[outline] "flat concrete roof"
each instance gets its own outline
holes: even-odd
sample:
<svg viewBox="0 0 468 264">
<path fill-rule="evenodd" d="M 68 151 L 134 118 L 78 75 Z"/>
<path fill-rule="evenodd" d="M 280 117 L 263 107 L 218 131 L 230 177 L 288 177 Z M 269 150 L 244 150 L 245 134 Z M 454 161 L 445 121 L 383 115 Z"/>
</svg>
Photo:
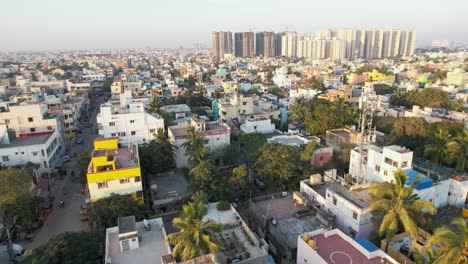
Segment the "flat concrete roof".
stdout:
<svg viewBox="0 0 468 264">
<path fill-rule="evenodd" d="M 150 231 L 145 230 L 142 222 L 135 223 L 140 241 L 138 249 L 121 252 L 118 235 L 119 233 L 118 226 L 106 229 L 106 259 L 111 261 L 108 263 L 117 264 L 149 263 L 147 262 L 160 263 L 162 256 L 170 254 L 170 250 L 166 240 L 166 236 L 164 226 L 161 218 L 149 219 L 151 227 Z"/>
<path fill-rule="evenodd" d="M 8 144 L 4 144 L 0 145 L 0 148 L 7 148 L 18 147 L 34 145 L 38 145 L 46 143 L 48 139 L 52 136 L 53 132 L 50 134 L 46 135 L 42 135 L 23 137 L 14 139 L 12 143 Z"/>
<path fill-rule="evenodd" d="M 273 228 L 277 230 L 281 234 L 279 234 L 286 242 L 291 249 L 297 248 L 297 237 L 305 233 L 314 231 L 321 228 L 321 221 L 314 215 L 312 216 L 308 216 L 300 218 L 296 218 L 294 217 L 287 219 L 282 220 L 278 222 Z"/>
<path fill-rule="evenodd" d="M 305 209 L 309 209 L 305 206 L 297 204 L 295 204 L 293 200 L 291 195 L 286 196 L 278 198 L 269 198 L 262 200 L 257 201 L 253 200 L 252 201 L 262 212 L 267 218 L 273 218 L 277 221 L 280 221 L 286 219 L 292 218 L 297 211 Z"/>
<path fill-rule="evenodd" d="M 155 175 L 150 177 L 150 185 L 157 184 L 157 190 L 155 200 L 162 200 L 167 199 L 172 197 L 173 198 L 175 194 L 182 196 L 189 194 L 188 189 L 188 183 L 183 172 L 183 170 L 179 169 L 175 169 Z"/>
</svg>

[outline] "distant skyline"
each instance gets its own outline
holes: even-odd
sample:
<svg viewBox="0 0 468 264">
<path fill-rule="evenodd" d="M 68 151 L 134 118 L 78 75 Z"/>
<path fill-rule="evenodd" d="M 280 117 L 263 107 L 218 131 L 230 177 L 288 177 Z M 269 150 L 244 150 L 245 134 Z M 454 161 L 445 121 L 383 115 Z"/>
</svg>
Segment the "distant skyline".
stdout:
<svg viewBox="0 0 468 264">
<path fill-rule="evenodd" d="M 369 0 L 352 1 L 346 0 L 330 0 L 326 1 L 294 0 L 285 1 L 275 0 L 136 0 L 129 1 L 117 0 L 17 0 L 11 1 L 3 0 L 0 11 L 0 51 L 87 49 L 150 48 L 164 48 L 191 47 L 196 43 L 201 43 L 207 47 L 211 47 L 211 32 L 216 31 L 282 31 L 286 29 L 300 33 L 313 33 L 329 28 L 410 28 L 416 30 L 416 47 L 429 43 L 435 39 L 446 39 L 458 41 L 468 41 L 468 0 L 412 0 L 375 1 Z"/>
</svg>

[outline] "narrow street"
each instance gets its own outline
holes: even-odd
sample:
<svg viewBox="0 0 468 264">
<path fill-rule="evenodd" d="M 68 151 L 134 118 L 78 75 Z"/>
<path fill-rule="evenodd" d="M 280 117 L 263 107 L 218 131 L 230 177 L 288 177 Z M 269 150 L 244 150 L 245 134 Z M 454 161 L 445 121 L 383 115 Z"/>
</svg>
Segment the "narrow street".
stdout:
<svg viewBox="0 0 468 264">
<path fill-rule="evenodd" d="M 80 210 L 81 206 L 84 202 L 84 197 L 81 192 L 82 188 L 78 182 L 73 180 L 71 173 L 73 170 L 75 175 L 78 175 L 77 170 L 77 165 L 76 156 L 88 149 L 92 148 L 94 139 L 99 136 L 95 133 L 97 128 L 96 117 L 99 108 L 98 105 L 104 101 L 100 100 L 91 106 L 89 122 L 92 126 L 89 128 L 82 127 L 82 134 L 76 134 L 83 139 L 83 144 L 72 144 L 69 154 L 72 160 L 61 167 L 67 171 L 67 175 L 62 180 L 57 179 L 51 191 L 55 198 L 53 210 L 46 220 L 43 226 L 39 229 L 31 234 L 33 240 L 30 242 L 24 242 L 23 245 L 27 248 L 34 249 L 46 243 L 51 238 L 63 232 L 73 232 L 85 230 L 89 228 L 87 221 L 80 221 Z M 60 200 L 64 200 L 64 207 L 60 208 Z"/>
</svg>

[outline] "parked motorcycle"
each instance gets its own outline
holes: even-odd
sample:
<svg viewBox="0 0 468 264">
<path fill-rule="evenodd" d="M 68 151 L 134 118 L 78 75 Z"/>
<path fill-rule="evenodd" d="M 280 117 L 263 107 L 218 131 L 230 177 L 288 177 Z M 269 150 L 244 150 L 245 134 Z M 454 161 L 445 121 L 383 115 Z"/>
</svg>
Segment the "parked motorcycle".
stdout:
<svg viewBox="0 0 468 264">
<path fill-rule="evenodd" d="M 60 200 L 60 207 L 63 208 L 64 206 L 64 201 L 62 200 Z"/>
</svg>

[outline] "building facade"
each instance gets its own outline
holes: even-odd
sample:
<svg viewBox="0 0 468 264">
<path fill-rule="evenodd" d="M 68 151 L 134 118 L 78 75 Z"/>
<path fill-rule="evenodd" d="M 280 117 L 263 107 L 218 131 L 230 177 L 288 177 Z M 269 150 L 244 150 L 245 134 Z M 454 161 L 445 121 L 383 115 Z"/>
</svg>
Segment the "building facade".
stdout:
<svg viewBox="0 0 468 264">
<path fill-rule="evenodd" d="M 127 147 L 120 148 L 118 145 L 119 137 L 112 137 L 110 138 L 102 138 L 94 140 L 94 149 L 90 163 L 87 172 L 87 191 L 92 202 L 109 196 L 113 193 L 121 195 L 128 195 L 136 200 L 143 201 L 143 191 L 141 179 L 141 173 L 138 152 L 138 145 L 131 145 Z"/>
<path fill-rule="evenodd" d="M 238 57 L 253 57 L 254 53 L 254 36 L 253 32 L 237 32 L 239 33 L 235 33 L 234 37 L 235 41 L 235 56 Z"/>
<path fill-rule="evenodd" d="M 212 42 L 213 56 L 219 59 L 223 59 L 225 54 L 232 54 L 232 33 L 230 32 L 225 32 L 222 31 L 218 32 L 213 32 L 212 35 Z"/>
</svg>

